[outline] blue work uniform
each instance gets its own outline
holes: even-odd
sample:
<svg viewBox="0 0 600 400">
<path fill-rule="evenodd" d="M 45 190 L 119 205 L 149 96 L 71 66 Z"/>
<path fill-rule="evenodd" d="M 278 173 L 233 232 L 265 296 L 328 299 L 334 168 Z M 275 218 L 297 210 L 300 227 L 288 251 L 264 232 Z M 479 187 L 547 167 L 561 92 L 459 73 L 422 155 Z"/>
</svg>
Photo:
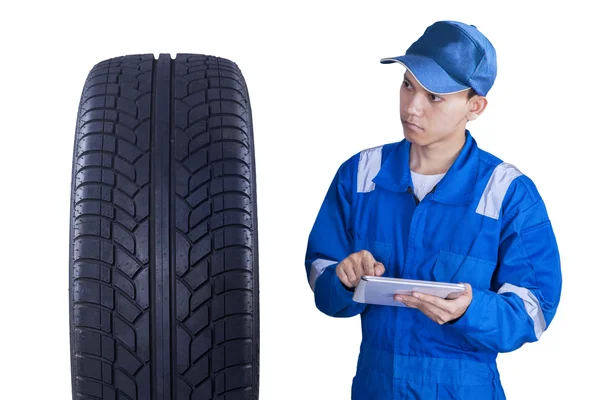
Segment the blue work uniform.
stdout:
<svg viewBox="0 0 600 400">
<path fill-rule="evenodd" d="M 496 364 L 497 353 L 514 351 L 527 342 L 537 341 L 553 319 L 559 302 L 562 283 L 559 251 L 545 205 L 533 181 L 514 166 L 479 148 L 467 129 L 464 146 L 443 178 L 420 202 L 414 194 L 409 164 L 411 142 L 404 140 L 357 152 L 340 166 L 328 190 L 309 237 L 305 263 L 307 276 L 318 309 L 329 316 L 346 318 L 361 314 L 362 339 L 356 373 L 352 383 L 352 400 L 447 399 L 505 399 Z M 365 249 L 386 266 L 384 276 L 410 279 L 471 283 L 473 290 L 472 303 L 458 320 L 439 325 L 417 309 L 359 303 L 352 300 L 353 292 L 342 284 L 335 272 L 337 264 L 351 254 Z"/>
</svg>

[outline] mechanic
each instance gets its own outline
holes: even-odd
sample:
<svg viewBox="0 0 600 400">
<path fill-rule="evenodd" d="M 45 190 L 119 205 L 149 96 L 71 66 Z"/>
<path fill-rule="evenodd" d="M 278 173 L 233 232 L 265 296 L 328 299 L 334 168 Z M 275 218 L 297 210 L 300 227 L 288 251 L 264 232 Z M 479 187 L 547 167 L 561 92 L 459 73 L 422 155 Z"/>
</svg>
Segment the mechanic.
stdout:
<svg viewBox="0 0 600 400">
<path fill-rule="evenodd" d="M 497 353 L 518 350 L 524 343 L 537 341 L 552 321 L 560 299 L 562 280 L 558 247 L 545 205 L 533 181 L 516 167 L 479 148 L 466 124 L 480 116 L 488 104 L 486 97 L 496 78 L 496 52 L 489 40 L 474 26 L 454 21 L 440 21 L 431 25 L 403 56 L 382 59 L 380 63 L 401 63 L 406 69 L 400 92 L 400 116 L 404 134 L 404 140 L 360 151 L 341 164 L 328 190 L 309 236 L 305 262 L 307 276 L 318 309 L 329 316 L 346 318 L 361 314 L 362 340 L 351 392 L 354 400 L 399 399 L 505 399 L 496 363 Z M 419 293 L 394 297 L 408 307 L 372 305 L 352 301 L 353 291 L 362 275 L 464 283 L 467 289 L 452 300 Z"/>
</svg>

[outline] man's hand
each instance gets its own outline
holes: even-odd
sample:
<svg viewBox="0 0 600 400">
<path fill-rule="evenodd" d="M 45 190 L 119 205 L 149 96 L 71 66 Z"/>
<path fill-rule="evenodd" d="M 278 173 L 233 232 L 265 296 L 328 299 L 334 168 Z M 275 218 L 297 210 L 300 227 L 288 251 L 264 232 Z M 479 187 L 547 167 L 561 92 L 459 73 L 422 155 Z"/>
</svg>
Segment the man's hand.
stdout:
<svg viewBox="0 0 600 400">
<path fill-rule="evenodd" d="M 336 274 L 343 284 L 348 287 L 356 287 L 361 277 L 365 275 L 376 276 L 381 276 L 385 271 L 384 265 L 380 262 L 376 261 L 371 253 L 366 250 L 362 250 L 351 254 L 337 265 L 336 270 Z"/>
<path fill-rule="evenodd" d="M 460 318 L 466 311 L 472 300 L 472 288 L 470 284 L 464 283 L 466 290 L 457 295 L 451 295 L 446 299 L 422 293 L 415 292 L 411 295 L 395 295 L 394 299 L 403 303 L 407 306 L 413 308 L 417 308 L 435 322 L 440 325 Z"/>
</svg>

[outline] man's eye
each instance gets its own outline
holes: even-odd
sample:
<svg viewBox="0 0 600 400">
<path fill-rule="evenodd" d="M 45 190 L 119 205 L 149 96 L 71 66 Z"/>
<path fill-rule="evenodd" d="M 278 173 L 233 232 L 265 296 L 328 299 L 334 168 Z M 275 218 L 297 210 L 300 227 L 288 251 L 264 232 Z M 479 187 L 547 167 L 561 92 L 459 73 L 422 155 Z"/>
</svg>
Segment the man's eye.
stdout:
<svg viewBox="0 0 600 400">
<path fill-rule="evenodd" d="M 435 101 L 439 101 L 442 100 L 441 97 L 437 96 L 433 94 L 430 94 L 430 96 L 431 100 L 435 102 Z"/>
<path fill-rule="evenodd" d="M 410 87 L 410 83 L 407 81 L 403 81 L 403 83 L 404 87 L 408 88 Z"/>
</svg>

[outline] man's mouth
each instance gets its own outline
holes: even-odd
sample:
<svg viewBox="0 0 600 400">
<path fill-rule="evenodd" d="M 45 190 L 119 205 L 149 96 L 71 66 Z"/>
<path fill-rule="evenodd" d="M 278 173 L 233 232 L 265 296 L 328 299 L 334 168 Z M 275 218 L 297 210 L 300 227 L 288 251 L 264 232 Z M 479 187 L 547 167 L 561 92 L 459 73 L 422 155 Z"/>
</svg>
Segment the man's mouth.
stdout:
<svg viewBox="0 0 600 400">
<path fill-rule="evenodd" d="M 408 125 L 417 129 L 422 130 L 424 129 L 418 125 L 405 120 L 403 120 L 401 121 Z"/>
</svg>

